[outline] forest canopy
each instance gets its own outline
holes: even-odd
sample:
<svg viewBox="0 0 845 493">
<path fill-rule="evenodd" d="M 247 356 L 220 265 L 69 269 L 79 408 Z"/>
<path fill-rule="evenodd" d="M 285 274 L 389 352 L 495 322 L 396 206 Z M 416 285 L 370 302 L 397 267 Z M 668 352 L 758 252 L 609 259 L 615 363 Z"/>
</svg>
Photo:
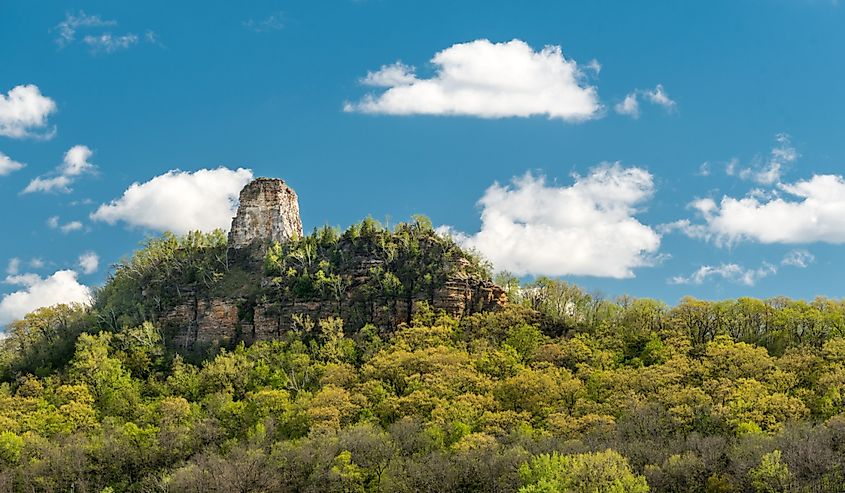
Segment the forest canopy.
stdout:
<svg viewBox="0 0 845 493">
<path fill-rule="evenodd" d="M 510 297 L 506 308 L 456 318 L 421 303 L 411 319 L 394 327 L 356 326 L 336 317 L 310 321 L 274 340 L 221 346 L 201 355 L 182 354 L 171 346 L 154 317 L 185 284 L 222 292 L 251 286 L 252 278 L 227 268 L 225 236 L 218 233 L 160 237 L 120 264 L 90 306 L 59 306 L 41 309 L 10 325 L 0 355 L 0 491 L 306 491 L 371 492 L 453 491 L 716 492 L 836 491 L 845 481 L 845 303 L 837 300 L 743 299 L 712 301 L 684 298 L 674 307 L 655 300 L 624 297 L 609 299 L 562 281 L 542 278 L 524 284 L 504 273 L 495 278 Z M 340 254 L 343 238 L 360 248 L 401 262 L 408 280 L 436 284 L 441 256 L 471 256 L 443 238 L 435 249 L 414 253 L 420 239 L 434 234 L 422 219 L 390 230 L 366 221 L 343 233 L 327 228 L 267 253 L 265 275 L 332 301 L 336 262 L 318 260 Z M 485 273 L 484 262 L 476 260 L 473 268 Z"/>
</svg>

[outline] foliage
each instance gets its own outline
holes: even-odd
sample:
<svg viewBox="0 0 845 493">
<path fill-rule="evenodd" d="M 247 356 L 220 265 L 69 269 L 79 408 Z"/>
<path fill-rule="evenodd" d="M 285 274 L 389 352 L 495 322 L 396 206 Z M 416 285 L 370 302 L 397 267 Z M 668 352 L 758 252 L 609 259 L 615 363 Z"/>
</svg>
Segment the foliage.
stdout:
<svg viewBox="0 0 845 493">
<path fill-rule="evenodd" d="M 759 466 L 751 470 L 749 474 L 752 484 L 755 490 L 760 493 L 780 493 L 788 490 L 789 480 L 789 470 L 787 465 L 783 463 L 781 459 L 782 455 L 780 450 L 775 450 L 767 454 L 763 455 Z"/>
<path fill-rule="evenodd" d="M 192 232 L 182 237 L 167 233 L 160 237 L 147 240 L 143 248 L 135 252 L 134 256 L 119 263 L 105 285 L 95 295 L 94 307 L 102 327 L 114 330 L 140 325 L 146 320 L 154 320 L 179 297 L 187 291 L 208 291 L 223 280 L 228 272 L 227 257 L 227 237 L 223 231 L 217 230 L 210 233 Z"/>
<path fill-rule="evenodd" d="M 528 463 L 520 467 L 520 474 L 527 486 L 520 488 L 519 493 L 546 493 L 568 491 L 614 493 L 644 493 L 649 491 L 645 478 L 634 474 L 630 469 L 626 459 L 617 452 L 610 450 L 602 452 L 568 455 L 542 454 L 535 457 Z"/>
<path fill-rule="evenodd" d="M 362 327 L 367 321 L 367 315 L 379 310 L 396 309 L 397 304 L 410 305 L 412 299 L 423 300 L 433 303 L 436 292 L 455 271 L 490 280 L 489 267 L 477 256 L 460 248 L 452 239 L 436 234 L 429 219 L 417 215 L 412 223 L 399 223 L 391 231 L 371 218 L 352 226 L 341 235 L 335 228 L 324 227 L 307 236 L 271 246 L 265 259 L 265 272 L 275 280 L 281 299 L 303 300 L 318 299 L 330 301 L 339 305 L 345 301 L 347 288 L 363 276 L 367 283 L 359 292 L 358 299 L 351 300 L 360 314 L 355 320 L 346 320 L 351 327 Z M 411 309 L 406 309 L 407 317 L 411 316 Z"/>
<path fill-rule="evenodd" d="M 609 491 L 708 492 L 835 491 L 845 480 L 845 303 L 824 299 L 807 302 L 784 299 L 707 301 L 685 298 L 674 308 L 653 300 L 622 298 L 611 300 L 560 281 L 540 279 L 522 286 L 506 276 L 511 302 L 507 308 L 456 319 L 423 304 L 395 327 L 379 328 L 334 317 L 296 319 L 296 329 L 268 341 L 232 344 L 204 358 L 192 359 L 174 353 L 155 318 L 187 287 L 202 292 L 236 289 L 238 296 L 255 296 L 249 274 L 225 269 L 225 239 L 220 234 L 162 237 L 120 265 L 90 307 L 59 306 L 39 310 L 12 324 L 0 351 L 0 491 L 301 491 L 306 492 Z M 421 218 L 389 231 L 369 219 L 341 234 L 328 228 L 270 251 L 265 266 L 285 296 L 336 301 L 362 257 L 377 259 L 359 280 L 368 283 L 370 309 L 381 309 L 430 290 L 456 266 L 486 277 L 485 265 L 432 231 L 430 223 Z"/>
</svg>

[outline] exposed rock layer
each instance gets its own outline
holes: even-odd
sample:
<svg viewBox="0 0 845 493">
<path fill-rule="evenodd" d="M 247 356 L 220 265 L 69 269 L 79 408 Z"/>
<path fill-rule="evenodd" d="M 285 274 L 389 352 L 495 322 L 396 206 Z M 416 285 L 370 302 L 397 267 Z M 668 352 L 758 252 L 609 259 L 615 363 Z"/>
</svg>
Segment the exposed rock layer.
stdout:
<svg viewBox="0 0 845 493">
<path fill-rule="evenodd" d="M 374 295 L 372 271 L 389 268 L 384 261 L 366 253 L 347 251 L 344 255 L 347 260 L 342 275 L 342 290 L 328 298 L 316 295 L 294 296 L 281 283 L 264 275 L 262 262 L 268 246 L 275 242 L 283 243 L 303 234 L 296 193 L 281 180 L 260 178 L 246 186 L 241 192 L 237 215 L 233 220 L 228 240 L 230 269 L 246 274 L 243 286 L 253 288 L 241 290 L 241 295 L 216 296 L 189 288 L 180 290 L 182 296 L 158 321 L 171 335 L 176 346 L 185 349 L 195 349 L 208 344 L 274 339 L 295 327 L 296 321 L 309 319 L 314 322 L 330 316 L 344 318 L 346 330 L 354 330 L 368 323 L 384 329 L 410 321 L 413 313 L 424 303 L 458 317 L 478 312 L 498 309 L 508 301 L 501 287 L 472 273 L 471 267 L 465 258 L 443 259 L 442 272 L 448 273 L 438 281 L 425 286 L 412 280 L 405 285 L 401 296 Z M 423 242 L 421 248 L 428 248 L 429 243 Z"/>
<path fill-rule="evenodd" d="M 250 341 L 274 339 L 295 328 L 296 318 L 309 319 L 314 322 L 327 317 L 339 317 L 344 319 L 347 330 L 355 330 L 366 324 L 372 324 L 382 329 L 396 326 L 409 320 L 423 302 L 458 318 L 475 313 L 499 309 L 507 303 L 506 293 L 494 283 L 458 272 L 430 293 L 418 292 L 407 298 L 399 299 L 369 298 L 365 284 L 349 285 L 339 299 L 312 298 L 308 299 L 293 299 L 281 295 L 270 280 L 265 280 L 260 299 L 211 297 L 204 297 L 193 292 L 186 293 L 181 302 L 166 313 L 159 321 L 173 336 L 177 347 L 189 349 L 213 343 L 225 343 L 240 340 Z"/>
<path fill-rule="evenodd" d="M 267 246 L 275 242 L 283 243 L 294 237 L 301 237 L 303 233 L 297 196 L 294 190 L 288 186 L 281 179 L 258 178 L 244 187 L 240 194 L 237 215 L 233 220 L 228 239 L 230 251 L 246 250 L 251 248 L 258 250 L 257 254 L 262 255 Z"/>
</svg>

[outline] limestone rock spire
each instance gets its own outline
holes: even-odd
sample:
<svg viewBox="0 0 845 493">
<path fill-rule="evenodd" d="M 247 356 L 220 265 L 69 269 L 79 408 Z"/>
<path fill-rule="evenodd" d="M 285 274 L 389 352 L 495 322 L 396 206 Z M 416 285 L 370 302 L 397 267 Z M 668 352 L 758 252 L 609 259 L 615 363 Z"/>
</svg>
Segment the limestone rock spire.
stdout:
<svg viewBox="0 0 845 493">
<path fill-rule="evenodd" d="M 282 243 L 296 237 L 302 237 L 303 233 L 297 195 L 283 180 L 270 178 L 257 178 L 245 186 L 240 193 L 237 214 L 233 219 L 228 238 L 229 254 L 250 251 L 249 256 L 263 256 L 268 246 L 275 242 Z"/>
</svg>

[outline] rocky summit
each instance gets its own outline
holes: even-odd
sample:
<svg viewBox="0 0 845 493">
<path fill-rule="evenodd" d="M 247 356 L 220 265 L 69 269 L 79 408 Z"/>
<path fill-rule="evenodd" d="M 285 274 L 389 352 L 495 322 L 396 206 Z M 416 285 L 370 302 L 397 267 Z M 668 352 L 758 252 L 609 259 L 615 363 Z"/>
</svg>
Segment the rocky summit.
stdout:
<svg viewBox="0 0 845 493">
<path fill-rule="evenodd" d="M 304 235 L 299 210 L 297 194 L 282 179 L 266 178 L 258 178 L 246 185 L 239 194 L 239 204 L 236 216 L 233 219 L 228 238 L 230 258 L 251 257 L 263 258 L 268 246 L 274 243 L 281 243 Z"/>
<path fill-rule="evenodd" d="M 490 280 L 489 270 L 479 258 L 463 250 L 450 239 L 438 235 L 427 220 L 418 218 L 412 223 L 402 223 L 390 231 L 370 218 L 342 233 L 328 227 L 303 236 L 297 196 L 293 189 L 280 179 L 260 178 L 248 184 L 240 193 L 240 203 L 229 233 L 223 268 L 204 277 L 213 281 L 180 286 L 172 297 L 157 295 L 155 311 L 161 309 L 158 321 L 178 347 L 194 350 L 206 345 L 277 338 L 306 321 L 314 322 L 332 317 L 343 318 L 346 330 L 354 331 L 369 323 L 383 330 L 391 330 L 410 319 L 424 305 L 457 317 L 500 308 L 508 302 L 504 290 Z M 222 264 L 215 259 L 211 265 Z"/>
</svg>

